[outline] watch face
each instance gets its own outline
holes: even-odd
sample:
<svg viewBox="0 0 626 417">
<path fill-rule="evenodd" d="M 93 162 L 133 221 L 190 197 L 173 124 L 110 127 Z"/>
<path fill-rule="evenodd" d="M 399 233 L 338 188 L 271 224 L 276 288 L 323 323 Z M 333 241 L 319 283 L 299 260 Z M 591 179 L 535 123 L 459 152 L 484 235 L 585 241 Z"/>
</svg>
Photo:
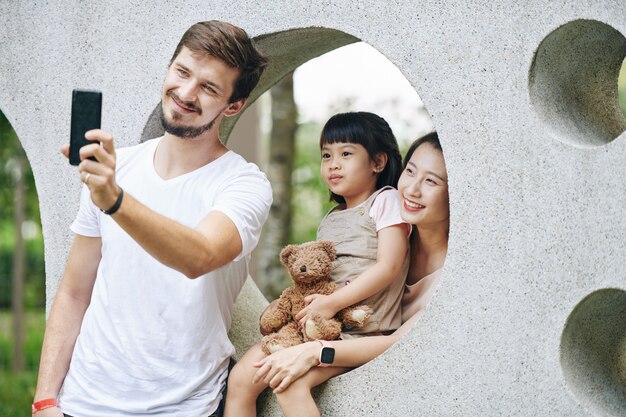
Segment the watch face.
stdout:
<svg viewBox="0 0 626 417">
<path fill-rule="evenodd" d="M 324 364 L 332 364 L 334 360 L 335 353 L 335 349 L 331 347 L 323 347 L 321 351 L 320 358 L 320 362 Z"/>
</svg>

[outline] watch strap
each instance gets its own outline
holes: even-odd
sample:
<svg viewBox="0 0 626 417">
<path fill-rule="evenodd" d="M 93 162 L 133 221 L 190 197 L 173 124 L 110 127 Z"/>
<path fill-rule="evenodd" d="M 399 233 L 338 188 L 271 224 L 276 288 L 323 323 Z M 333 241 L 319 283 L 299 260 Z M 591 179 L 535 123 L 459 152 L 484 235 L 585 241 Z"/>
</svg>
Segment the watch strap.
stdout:
<svg viewBox="0 0 626 417">
<path fill-rule="evenodd" d="M 109 215 L 113 215 L 120 207 L 122 203 L 124 192 L 123 194 L 123 190 L 120 186 L 120 191 L 116 200 L 112 207 L 107 210 L 101 210 L 104 214 Z"/>
<path fill-rule="evenodd" d="M 319 364 L 316 366 L 322 367 L 326 367 L 330 366 L 332 362 L 330 363 L 324 363 L 322 360 L 322 356 L 325 348 L 332 349 L 334 353 L 334 348 L 330 342 L 325 340 L 317 339 L 317 341 L 323 346 L 320 350 L 319 359 Z"/>
</svg>

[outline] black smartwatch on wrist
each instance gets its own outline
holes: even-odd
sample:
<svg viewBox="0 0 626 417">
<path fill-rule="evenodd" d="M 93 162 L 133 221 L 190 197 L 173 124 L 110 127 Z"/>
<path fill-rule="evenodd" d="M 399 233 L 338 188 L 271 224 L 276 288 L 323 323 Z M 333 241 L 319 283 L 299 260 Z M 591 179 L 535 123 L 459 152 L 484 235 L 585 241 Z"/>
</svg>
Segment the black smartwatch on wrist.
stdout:
<svg viewBox="0 0 626 417">
<path fill-rule="evenodd" d="M 318 367 L 327 367 L 333 364 L 335 355 L 335 350 L 332 346 L 330 342 L 325 340 L 317 340 L 322 346 L 319 357 L 319 362 Z"/>
</svg>

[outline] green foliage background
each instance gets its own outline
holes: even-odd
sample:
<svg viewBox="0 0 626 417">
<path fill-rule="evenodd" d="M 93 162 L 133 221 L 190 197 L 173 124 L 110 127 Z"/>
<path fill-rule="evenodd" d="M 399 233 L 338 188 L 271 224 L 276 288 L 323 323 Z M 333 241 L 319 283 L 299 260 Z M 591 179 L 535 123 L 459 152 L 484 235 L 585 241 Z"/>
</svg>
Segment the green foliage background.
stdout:
<svg viewBox="0 0 626 417">
<path fill-rule="evenodd" d="M 14 185 L 13 168 L 16 158 L 23 158 L 25 169 L 24 173 L 26 188 L 25 202 L 26 220 L 37 228 L 35 237 L 26 241 L 26 278 L 25 287 L 26 297 L 24 301 L 26 309 L 39 308 L 45 307 L 45 281 L 43 243 L 38 199 L 33 174 L 23 149 L 12 127 L 4 114 L 0 110 L 0 310 L 11 308 L 11 284 L 12 256 L 15 243 L 14 218 Z"/>
<path fill-rule="evenodd" d="M 43 242 L 38 202 L 33 175 L 25 154 L 13 129 L 4 114 L 0 111 L 0 416 L 30 416 L 30 406 L 33 397 L 45 324 L 45 280 Z M 36 225 L 36 232 L 33 238 L 26 240 L 26 263 L 24 292 L 25 324 L 25 339 L 24 343 L 26 368 L 24 372 L 15 373 L 10 371 L 13 353 L 13 341 L 11 303 L 12 285 L 12 258 L 15 242 L 14 219 L 14 179 L 13 168 L 16 157 L 25 160 L 24 166 L 26 219 L 31 225 Z"/>
<path fill-rule="evenodd" d="M 293 194 L 292 199 L 292 222 L 290 243 L 300 243 L 315 240 L 317 228 L 322 217 L 332 206 L 329 197 L 329 192 L 320 175 L 320 159 L 319 136 L 323 126 L 313 123 L 300 124 L 297 133 L 294 166 L 292 177 Z"/>
<path fill-rule="evenodd" d="M 13 341 L 11 334 L 11 313 L 7 311 L 0 311 L 0 416 L 23 417 L 31 416 L 30 407 L 34 393 L 39 363 L 40 350 L 42 345 L 45 325 L 45 314 L 43 309 L 27 311 L 25 319 L 26 325 L 25 355 L 27 369 L 23 372 L 17 373 L 9 371 L 11 362 Z"/>
</svg>

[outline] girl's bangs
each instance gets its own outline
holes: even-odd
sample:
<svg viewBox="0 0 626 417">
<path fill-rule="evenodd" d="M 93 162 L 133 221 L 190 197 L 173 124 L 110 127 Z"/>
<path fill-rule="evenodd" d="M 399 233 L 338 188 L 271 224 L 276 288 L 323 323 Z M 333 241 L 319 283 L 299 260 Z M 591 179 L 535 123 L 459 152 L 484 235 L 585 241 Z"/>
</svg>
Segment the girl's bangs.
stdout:
<svg viewBox="0 0 626 417">
<path fill-rule="evenodd" d="M 365 146 L 366 135 L 359 129 L 354 126 L 332 126 L 326 125 L 323 130 L 320 137 L 320 147 L 326 144 L 343 143 L 361 144 L 361 145 Z"/>
</svg>

